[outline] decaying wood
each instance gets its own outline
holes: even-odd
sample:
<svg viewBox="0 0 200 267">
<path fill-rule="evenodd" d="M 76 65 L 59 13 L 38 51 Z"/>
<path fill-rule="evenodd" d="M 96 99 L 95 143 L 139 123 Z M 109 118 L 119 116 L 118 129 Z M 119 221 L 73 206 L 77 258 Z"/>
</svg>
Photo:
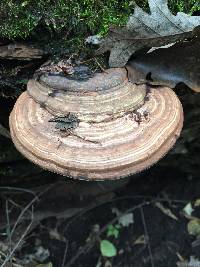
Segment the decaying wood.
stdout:
<svg viewBox="0 0 200 267">
<path fill-rule="evenodd" d="M 1 45 L 0 48 L 0 58 L 6 59 L 25 60 L 39 59 L 43 57 L 47 54 L 43 49 L 34 47 L 35 46 L 20 43 L 14 42 L 15 43 L 10 43 L 5 45 Z"/>
</svg>

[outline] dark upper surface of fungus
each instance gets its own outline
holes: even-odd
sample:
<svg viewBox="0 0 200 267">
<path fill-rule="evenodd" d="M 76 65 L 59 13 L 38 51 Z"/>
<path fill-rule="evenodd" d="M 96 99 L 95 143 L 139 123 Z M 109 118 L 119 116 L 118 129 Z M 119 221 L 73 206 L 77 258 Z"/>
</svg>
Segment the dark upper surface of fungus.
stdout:
<svg viewBox="0 0 200 267">
<path fill-rule="evenodd" d="M 86 80 L 82 81 L 74 79 L 69 79 L 68 76 L 58 75 L 52 75 L 52 73 L 48 73 L 44 74 L 37 79 L 36 77 L 28 81 L 27 90 L 30 96 L 37 102 L 44 105 L 47 110 L 54 115 L 59 116 L 67 115 L 69 113 L 76 114 L 81 121 L 99 122 L 109 118 L 112 114 L 112 117 L 118 117 L 126 112 L 134 110 L 143 104 L 146 93 L 146 85 L 137 86 L 128 81 L 126 68 L 112 68 L 100 73 L 95 73 L 93 76 Z"/>
</svg>

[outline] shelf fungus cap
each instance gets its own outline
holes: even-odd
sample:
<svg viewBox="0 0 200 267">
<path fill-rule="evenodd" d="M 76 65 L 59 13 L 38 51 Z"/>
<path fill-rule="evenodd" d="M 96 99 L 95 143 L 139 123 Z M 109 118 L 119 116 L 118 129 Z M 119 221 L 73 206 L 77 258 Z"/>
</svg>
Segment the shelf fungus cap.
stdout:
<svg viewBox="0 0 200 267">
<path fill-rule="evenodd" d="M 114 179 L 124 177 L 141 171 L 152 165 L 165 155 L 172 147 L 180 134 L 183 122 L 183 113 L 181 104 L 175 93 L 169 88 L 160 87 L 155 89 L 151 88 L 144 105 L 135 111 L 131 111 L 125 112 L 122 116 L 99 122 L 94 122 L 82 121 L 73 114 L 63 117 L 55 117 L 34 100 L 26 91 L 18 99 L 10 116 L 10 124 L 11 134 L 14 142 L 19 151 L 26 157 L 43 168 L 66 176 L 70 176 L 78 179 L 97 180 Z M 66 126 L 69 131 L 64 131 Z"/>
<path fill-rule="evenodd" d="M 79 80 L 70 78 L 70 76 L 64 76 L 58 73 L 59 74 L 46 73 L 40 76 L 36 76 L 28 82 L 27 89 L 28 93 L 34 100 L 42 105 L 51 113 L 58 116 L 66 115 L 69 113 L 74 113 L 82 121 L 100 122 L 107 119 L 111 115 L 114 117 L 120 117 L 125 112 L 130 111 L 139 107 L 143 104 L 146 93 L 146 85 L 142 85 L 138 86 L 128 81 L 126 68 L 112 68 L 100 73 L 97 73 L 85 80 Z"/>
</svg>

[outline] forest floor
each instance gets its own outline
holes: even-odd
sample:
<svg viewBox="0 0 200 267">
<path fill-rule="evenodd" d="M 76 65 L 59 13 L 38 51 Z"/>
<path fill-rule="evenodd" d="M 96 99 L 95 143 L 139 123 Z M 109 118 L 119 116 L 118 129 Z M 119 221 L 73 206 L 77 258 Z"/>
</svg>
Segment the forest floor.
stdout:
<svg viewBox="0 0 200 267">
<path fill-rule="evenodd" d="M 1 207 L 0 226 L 0 266 L 29 267 L 117 267 L 177 267 L 200 267 L 200 203 L 199 154 L 200 148 L 199 135 L 200 123 L 199 119 L 200 111 L 200 96 L 181 86 L 176 89 L 184 108 L 185 116 L 184 128 L 181 136 L 173 150 L 157 164 L 151 168 L 141 173 L 114 183 L 76 181 L 53 174 L 42 170 L 20 156 L 9 139 L 1 137 L 1 154 L 0 203 Z M 105 257 L 100 248 L 102 240 L 109 240 L 113 245 L 117 252 L 114 257 Z M 8 115 L 15 100 L 0 98 L 0 105 L 3 109 L 2 118 L 6 118 L 4 124 L 6 127 Z M 6 154 L 8 146 L 11 153 Z"/>
<path fill-rule="evenodd" d="M 24 186 L 17 189 L 22 192 L 16 194 L 17 188 L 13 186 L 9 188 L 2 186 L 3 193 L 1 196 L 4 208 L 3 215 L 5 219 L 1 218 L 1 236 L 0 246 L 2 253 L 0 258 L 2 262 L 14 249 L 13 265 L 4 266 L 41 266 L 38 262 L 44 263 L 51 262 L 53 267 L 70 266 L 95 266 L 154 266 L 158 267 L 189 266 L 194 265 L 177 265 L 177 262 L 188 260 L 193 256 L 198 259 L 200 242 L 198 242 L 199 227 L 195 231 L 194 237 L 188 233 L 188 223 L 195 220 L 199 223 L 200 209 L 198 205 L 200 182 L 198 177 L 194 178 L 172 168 L 165 168 L 157 165 L 137 176 L 130 177 L 130 182 L 114 192 L 103 192 L 87 188 L 87 182 L 77 183 L 72 181 L 68 182 L 61 177 L 55 177 L 57 182 L 42 186 L 38 199 L 32 189 Z M 118 252 L 115 257 L 107 258 L 102 256 L 99 248 L 101 240 L 109 240 L 114 244 Z M 117 237 L 107 237 L 110 225 L 114 227 L 120 223 L 120 217 L 125 220 L 118 231 Z M 191 204 L 194 209 L 191 215 Z M 120 212 L 124 214 L 119 217 Z M 186 212 L 183 207 L 187 207 Z M 65 182 L 65 188 L 62 187 Z"/>
<path fill-rule="evenodd" d="M 184 108 L 184 126 L 181 135 L 173 149 L 161 160 L 151 168 L 143 172 L 115 182 L 95 182 L 77 181 L 42 170 L 24 158 L 15 148 L 11 140 L 7 137 L 0 135 L 0 267 L 200 267 L 200 165 L 199 161 L 200 151 L 200 94 L 194 92 L 182 84 L 174 88 Z M 7 40 L 0 40 L 0 131 L 2 126 L 9 130 L 9 115 L 17 98 L 26 88 L 27 81 L 38 68 L 51 57 L 56 60 L 62 55 L 71 54 L 67 49 L 62 37 L 59 42 L 50 35 L 44 36 L 42 27 L 35 35 L 41 43 L 46 40 L 47 44 L 40 50 L 18 43 L 11 43 Z M 93 64 L 95 69 L 104 67 L 104 60 L 97 59 Z M 103 240 L 109 241 L 110 246 L 102 248 Z M 83 31 L 84 21 L 81 17 L 79 30 Z M 10 19 L 14 28 L 18 29 L 18 23 Z M 105 248 L 113 257 L 105 257 Z M 61 26 L 60 17 L 55 11 L 55 16 Z M 99 16 L 101 22 L 108 21 Z M 27 9 L 22 5 L 23 12 Z M 184 1 L 178 1 L 181 6 Z M 105 10 L 99 8 L 100 13 Z M 96 23 L 96 14 L 93 21 Z M 29 1 L 21 3 L 26 5 Z M 169 1 L 173 4 L 177 1 Z M 45 11 L 47 18 L 49 13 Z M 195 15 L 200 14 L 196 10 Z M 65 33 L 67 39 L 69 33 Z M 77 43 L 81 42 L 78 37 Z M 49 23 L 48 18 L 45 23 Z"/>
</svg>

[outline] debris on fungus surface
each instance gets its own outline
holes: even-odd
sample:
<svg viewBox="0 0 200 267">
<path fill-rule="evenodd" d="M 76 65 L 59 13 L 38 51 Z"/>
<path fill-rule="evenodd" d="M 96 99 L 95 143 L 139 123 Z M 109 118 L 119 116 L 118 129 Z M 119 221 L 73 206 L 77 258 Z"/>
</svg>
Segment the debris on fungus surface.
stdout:
<svg viewBox="0 0 200 267">
<path fill-rule="evenodd" d="M 57 173 L 79 179 L 94 180 L 117 179 L 144 170 L 156 162 L 168 152 L 176 141 L 182 128 L 183 120 L 183 113 L 181 104 L 175 93 L 170 88 L 164 87 L 150 88 L 146 85 L 136 85 L 130 82 L 127 77 L 127 72 L 125 68 L 112 68 L 82 80 L 66 76 L 59 73 L 53 74 L 48 72 L 35 77 L 28 82 L 27 92 L 23 93 L 18 99 L 10 116 L 10 126 L 12 139 L 19 151 L 30 160 L 44 168 Z"/>
</svg>

